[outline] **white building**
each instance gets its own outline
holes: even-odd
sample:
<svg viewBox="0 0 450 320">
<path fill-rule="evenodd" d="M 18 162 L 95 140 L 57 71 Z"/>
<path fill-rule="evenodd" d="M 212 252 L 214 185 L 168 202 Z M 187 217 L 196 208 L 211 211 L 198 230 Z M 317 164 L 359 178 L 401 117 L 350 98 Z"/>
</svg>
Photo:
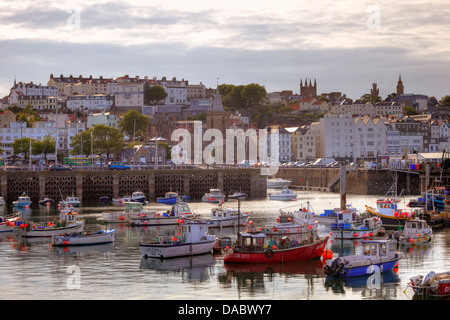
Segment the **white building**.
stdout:
<svg viewBox="0 0 450 320">
<path fill-rule="evenodd" d="M 101 111 L 103 112 L 99 113 L 90 114 L 87 118 L 86 126 L 88 129 L 96 125 L 104 125 L 112 127 L 118 128 L 118 122 L 117 117 L 109 112 L 107 112 Z"/>
<path fill-rule="evenodd" d="M 353 131 L 354 133 L 352 141 L 353 145 L 353 153 L 356 158 L 373 158 L 386 153 L 386 134 L 387 128 L 381 118 L 375 118 L 366 116 L 355 118 L 355 122 Z"/>
<path fill-rule="evenodd" d="M 315 137 L 311 129 L 305 125 L 301 127 L 287 128 L 285 129 L 291 133 L 291 141 L 292 161 L 300 161 L 315 160 Z"/>
<path fill-rule="evenodd" d="M 113 104 L 114 100 L 113 96 L 99 94 L 97 95 L 82 95 L 68 96 L 66 103 L 67 108 L 73 111 L 75 110 L 93 112 L 91 111 L 109 110 Z"/>
<path fill-rule="evenodd" d="M 10 94 L 7 101 L 11 104 L 15 104 L 18 103 L 19 96 L 44 96 L 59 97 L 59 91 L 56 86 L 44 86 L 40 84 L 38 85 L 32 83 L 34 82 L 26 83 L 19 82 L 13 86 L 10 90 Z"/>
</svg>

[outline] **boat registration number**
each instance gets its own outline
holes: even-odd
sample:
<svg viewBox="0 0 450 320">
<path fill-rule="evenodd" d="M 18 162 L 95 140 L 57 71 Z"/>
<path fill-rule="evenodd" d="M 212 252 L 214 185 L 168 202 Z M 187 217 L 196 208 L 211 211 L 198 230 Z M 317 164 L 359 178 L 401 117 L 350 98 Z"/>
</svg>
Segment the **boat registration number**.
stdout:
<svg viewBox="0 0 450 320">
<path fill-rule="evenodd" d="M 248 254 L 237 253 L 236 252 L 235 257 L 239 258 L 243 258 L 246 259 L 250 258 L 250 255 Z"/>
</svg>

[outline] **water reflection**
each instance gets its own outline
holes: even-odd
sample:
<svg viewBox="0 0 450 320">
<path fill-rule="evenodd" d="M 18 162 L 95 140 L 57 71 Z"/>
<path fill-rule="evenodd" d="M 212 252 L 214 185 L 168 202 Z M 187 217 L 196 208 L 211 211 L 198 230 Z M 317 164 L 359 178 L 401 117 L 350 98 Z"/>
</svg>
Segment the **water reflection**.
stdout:
<svg viewBox="0 0 450 320">
<path fill-rule="evenodd" d="M 155 271 L 160 274 L 166 274 L 178 277 L 188 281 L 197 282 L 202 282 L 211 278 L 214 273 L 213 268 L 216 263 L 216 260 L 213 255 L 209 254 L 200 255 L 167 259 L 145 258 L 143 257 L 140 262 L 140 269 Z"/>
</svg>

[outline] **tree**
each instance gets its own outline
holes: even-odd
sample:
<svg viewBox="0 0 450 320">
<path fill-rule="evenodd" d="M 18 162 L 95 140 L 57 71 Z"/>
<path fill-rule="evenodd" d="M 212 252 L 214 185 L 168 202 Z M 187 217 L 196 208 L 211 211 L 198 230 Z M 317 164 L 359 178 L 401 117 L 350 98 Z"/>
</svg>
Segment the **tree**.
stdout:
<svg viewBox="0 0 450 320">
<path fill-rule="evenodd" d="M 164 88 L 165 87 L 163 87 L 159 85 L 155 85 L 145 89 L 144 94 L 144 100 L 146 104 L 157 104 L 162 100 L 164 100 L 167 96 L 168 95 Z"/>
<path fill-rule="evenodd" d="M 450 106 L 450 95 L 447 95 L 440 100 L 440 104 L 444 106 Z"/>
<path fill-rule="evenodd" d="M 122 118 L 119 122 L 119 127 L 127 136 L 132 137 L 140 137 L 143 141 L 146 135 L 150 122 L 150 117 L 143 115 L 137 111 L 133 109 L 131 109 L 124 114 Z"/>
<path fill-rule="evenodd" d="M 242 99 L 244 100 L 247 107 L 253 107 L 259 105 L 266 99 L 267 95 L 266 89 L 264 87 L 254 83 L 246 85 L 243 89 L 242 88 L 241 95 Z"/>
<path fill-rule="evenodd" d="M 407 106 L 406 105 L 403 109 L 403 113 L 407 115 L 416 115 L 420 113 L 415 109 L 415 108 Z"/>
<path fill-rule="evenodd" d="M 42 140 L 37 140 L 33 142 L 32 143 L 32 154 L 35 155 L 39 155 L 44 154 L 44 158 L 47 159 L 47 154 L 51 154 L 55 153 L 55 139 L 46 139 Z"/>
<path fill-rule="evenodd" d="M 117 156 L 124 148 L 124 137 L 120 130 L 116 128 L 103 125 L 97 125 L 87 130 L 79 133 L 72 138 L 70 144 L 72 150 L 71 154 L 85 154 L 90 155 L 101 154 L 105 154 L 108 161 L 111 155 Z M 91 144 L 93 149 L 91 154 Z M 82 144 L 82 153 L 81 150 L 81 140 Z"/>
<path fill-rule="evenodd" d="M 103 125 L 97 125 L 86 131 L 92 132 L 94 154 L 105 154 L 108 161 L 111 155 L 117 156 L 124 148 L 124 137 L 120 130 L 116 128 Z"/>
<path fill-rule="evenodd" d="M 30 138 L 21 138 L 23 139 L 18 139 L 14 141 L 12 145 L 13 149 L 13 153 L 17 155 L 18 154 L 23 154 L 25 160 L 29 158 L 30 146 Z M 35 139 L 31 139 L 31 143 L 33 144 L 36 140 Z"/>
</svg>

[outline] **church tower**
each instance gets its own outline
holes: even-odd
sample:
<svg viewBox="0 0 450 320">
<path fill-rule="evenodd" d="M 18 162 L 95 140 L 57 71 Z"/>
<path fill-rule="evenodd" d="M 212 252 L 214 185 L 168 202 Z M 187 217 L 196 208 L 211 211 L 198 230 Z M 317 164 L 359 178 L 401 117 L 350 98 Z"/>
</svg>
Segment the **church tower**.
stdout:
<svg viewBox="0 0 450 320">
<path fill-rule="evenodd" d="M 377 83 L 372 83 L 371 95 L 372 99 L 376 100 L 379 96 L 379 89 L 377 87 Z"/>
<path fill-rule="evenodd" d="M 302 80 L 300 80 L 300 95 L 304 98 L 313 98 L 317 97 L 317 87 L 316 78 L 314 81 L 314 86 L 313 84 L 312 86 L 311 79 L 309 79 L 309 85 L 307 79 L 305 79 L 305 82 L 304 86 Z"/>
<path fill-rule="evenodd" d="M 403 94 L 404 94 L 404 87 L 401 79 L 401 75 L 399 75 L 399 79 L 397 85 L 397 96 L 399 96 Z"/>
</svg>

